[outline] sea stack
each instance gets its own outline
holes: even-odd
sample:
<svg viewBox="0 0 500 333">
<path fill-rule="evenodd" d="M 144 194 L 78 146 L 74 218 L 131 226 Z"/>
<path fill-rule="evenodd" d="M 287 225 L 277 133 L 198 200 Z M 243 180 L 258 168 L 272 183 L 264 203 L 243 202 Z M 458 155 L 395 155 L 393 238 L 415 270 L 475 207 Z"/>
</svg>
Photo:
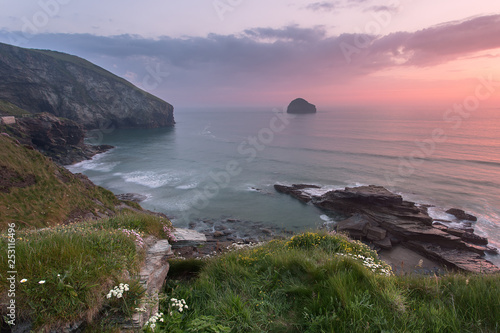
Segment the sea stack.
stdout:
<svg viewBox="0 0 500 333">
<path fill-rule="evenodd" d="M 301 98 L 297 98 L 290 103 L 287 109 L 287 113 L 294 114 L 305 114 L 316 113 L 316 106 L 306 101 L 305 99 Z"/>
</svg>

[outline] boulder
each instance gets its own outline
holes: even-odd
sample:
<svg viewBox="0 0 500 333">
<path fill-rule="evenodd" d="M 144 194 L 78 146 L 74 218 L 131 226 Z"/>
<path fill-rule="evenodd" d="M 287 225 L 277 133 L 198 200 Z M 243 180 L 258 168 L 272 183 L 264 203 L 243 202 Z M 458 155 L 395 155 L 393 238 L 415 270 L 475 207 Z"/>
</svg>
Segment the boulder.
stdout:
<svg viewBox="0 0 500 333">
<path fill-rule="evenodd" d="M 373 241 L 373 244 L 380 247 L 381 249 L 386 250 L 390 250 L 392 247 L 392 243 L 390 237 L 387 237 L 381 240 L 377 240 Z"/>
<path fill-rule="evenodd" d="M 207 240 L 206 236 L 198 231 L 186 229 L 177 228 L 173 234 L 176 240 L 172 245 L 172 248 L 177 248 L 191 246 L 197 246 L 206 242 Z"/>
<path fill-rule="evenodd" d="M 360 238 L 366 236 L 371 223 L 371 222 L 365 215 L 356 214 L 347 219 L 339 222 L 336 226 L 337 232 L 347 232 L 351 236 L 355 238 Z"/>
<path fill-rule="evenodd" d="M 387 234 L 387 231 L 384 229 L 377 227 L 373 226 L 369 226 L 367 229 L 367 239 L 371 240 L 372 241 L 380 241 L 386 238 Z"/>
<path fill-rule="evenodd" d="M 120 200 L 131 201 L 138 203 L 143 201 L 147 199 L 147 196 L 141 194 L 135 193 L 126 193 L 122 194 L 119 194 L 115 196 Z"/>
<path fill-rule="evenodd" d="M 473 216 L 474 215 L 469 214 L 462 210 L 457 208 L 452 208 L 448 210 L 445 212 L 454 216 L 458 219 L 460 220 L 477 221 L 477 217 Z"/>
<path fill-rule="evenodd" d="M 316 106 L 306 101 L 305 99 L 301 98 L 297 98 L 290 103 L 287 109 L 287 113 L 294 114 L 305 114 L 316 113 Z"/>
<path fill-rule="evenodd" d="M 294 184 L 290 186 L 288 186 L 278 184 L 274 185 L 275 190 L 279 192 L 288 194 L 305 203 L 307 203 L 312 200 L 312 196 L 308 193 L 302 190 L 307 189 L 320 189 L 321 187 L 315 185 L 311 185 L 301 184 L 300 185 Z"/>
</svg>

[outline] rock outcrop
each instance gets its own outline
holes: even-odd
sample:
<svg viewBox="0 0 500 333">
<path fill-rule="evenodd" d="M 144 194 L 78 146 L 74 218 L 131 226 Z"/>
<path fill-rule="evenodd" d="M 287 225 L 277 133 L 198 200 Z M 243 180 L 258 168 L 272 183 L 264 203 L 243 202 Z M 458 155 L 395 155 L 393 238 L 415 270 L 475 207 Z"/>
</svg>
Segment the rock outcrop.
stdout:
<svg viewBox="0 0 500 333">
<path fill-rule="evenodd" d="M 316 113 L 316 106 L 306 101 L 305 99 L 301 98 L 297 98 L 290 103 L 287 109 L 287 113 L 294 114 L 303 114 Z"/>
<path fill-rule="evenodd" d="M 445 212 L 454 216 L 458 219 L 460 220 L 477 221 L 477 217 L 467 213 L 464 211 L 460 209 L 456 208 L 452 208 L 448 210 Z"/>
<path fill-rule="evenodd" d="M 145 288 L 145 293 L 142 298 L 142 302 L 138 308 L 142 308 L 146 311 L 140 312 L 135 312 L 130 320 L 124 323 L 122 327 L 124 331 L 132 331 L 136 332 L 142 329 L 149 318 L 158 312 L 159 308 L 159 294 L 164 284 L 170 267 L 168 261 L 169 257 L 174 256 L 171 250 L 171 246 L 167 240 L 158 240 L 150 236 L 145 241 L 148 246 L 145 260 L 140 270 L 139 276 L 141 285 Z"/>
<path fill-rule="evenodd" d="M 101 145 L 93 146 L 84 143 L 85 132 L 82 126 L 71 120 L 57 117 L 49 113 L 42 113 L 29 117 L 18 118 L 14 124 L 8 125 L 3 125 L 7 131 L 19 140 L 22 144 L 31 146 L 51 158 L 60 165 L 69 165 L 90 158 L 96 154 L 106 151 L 114 147 L 107 145 Z"/>
<path fill-rule="evenodd" d="M 113 128 L 154 128 L 174 125 L 174 118 L 172 105 L 136 87 L 129 82 L 81 58 L 63 53 L 45 50 L 26 49 L 0 43 L 0 102 L 4 102 L 17 110 L 24 110 L 28 113 L 37 113 L 46 112 L 75 121 L 86 129 Z"/>
<path fill-rule="evenodd" d="M 346 219 L 337 224 L 337 230 L 348 233 L 351 237 L 370 242 L 383 249 L 389 249 L 396 244 L 401 244 L 431 259 L 439 262 L 450 268 L 474 272 L 500 272 L 500 268 L 488 261 L 484 258 L 485 252 L 495 253 L 497 249 L 487 246 L 487 239 L 466 231 L 448 228 L 444 226 L 434 226 L 432 218 L 428 215 L 427 207 L 417 205 L 413 202 L 406 201 L 400 196 L 389 191 L 383 187 L 371 185 L 352 188 L 347 187 L 343 190 L 327 191 L 320 193 L 317 186 L 312 187 L 308 185 L 275 185 L 276 191 L 288 194 L 304 202 L 313 204 L 318 207 L 344 215 Z"/>
</svg>

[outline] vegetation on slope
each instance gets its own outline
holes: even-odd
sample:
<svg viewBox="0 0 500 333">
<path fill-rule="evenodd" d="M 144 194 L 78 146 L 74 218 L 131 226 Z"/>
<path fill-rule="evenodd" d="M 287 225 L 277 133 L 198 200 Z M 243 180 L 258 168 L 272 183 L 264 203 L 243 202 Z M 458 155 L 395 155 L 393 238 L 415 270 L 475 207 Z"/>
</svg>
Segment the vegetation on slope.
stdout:
<svg viewBox="0 0 500 333">
<path fill-rule="evenodd" d="M 11 103 L 5 100 L 0 99 L 0 115 L 13 116 L 21 116 L 30 113 L 23 109 L 22 109 Z"/>
<path fill-rule="evenodd" d="M 451 274 L 443 277 L 387 276 L 384 264 L 377 261 L 376 254 L 360 243 L 352 242 L 340 235 L 321 233 L 306 233 L 294 237 L 290 240 L 278 240 L 253 248 L 236 251 L 205 261 L 184 261 L 172 262 L 166 292 L 168 296 L 163 305 L 163 316 L 154 323 L 156 332 L 407 332 L 498 332 L 500 328 L 500 276 L 480 276 Z M 197 277 L 189 280 L 182 278 L 196 271 Z M 188 307 L 181 307 L 175 302 L 182 298 Z"/>
<path fill-rule="evenodd" d="M 17 228 L 42 227 L 57 225 L 77 216 L 82 215 L 86 212 L 113 212 L 118 201 L 112 192 L 97 186 L 74 175 L 65 169 L 56 165 L 49 159 L 38 152 L 17 144 L 13 139 L 0 134 L 0 230 L 6 230 L 8 223 L 16 223 Z"/>
<path fill-rule="evenodd" d="M 91 321 L 97 316 L 106 321 L 116 315 L 129 316 L 142 296 L 142 288 L 139 284 L 137 274 L 144 260 L 145 244 L 143 237 L 148 236 L 164 239 L 170 238 L 171 223 L 166 218 L 141 212 L 142 208 L 134 203 L 119 200 L 109 191 L 95 185 L 83 176 L 74 175 L 38 152 L 22 145 L 7 135 L 0 133 L 0 254 L 0 304 L 7 304 L 10 300 L 11 281 L 7 280 L 10 271 L 17 271 L 15 278 L 16 324 L 26 321 L 32 322 L 34 330 L 59 329 L 61 325 L 81 320 Z M 68 224 L 68 220 L 78 217 L 78 222 L 86 212 L 109 214 L 114 217 Z M 126 284 L 127 292 L 119 297 L 106 297 L 114 286 L 125 288 Z M 120 214 L 115 216 L 115 205 L 122 203 L 129 207 Z M 2 307 L 0 314 L 5 321 L 6 307 Z M 8 255 L 14 254 L 14 261 L 10 261 Z"/>
<path fill-rule="evenodd" d="M 40 229 L 26 229 L 17 231 L 15 244 L 17 280 L 16 298 L 18 322 L 30 319 L 35 330 L 41 330 L 45 328 L 56 328 L 63 324 L 83 320 L 90 322 L 99 314 L 109 319 L 115 315 L 130 315 L 138 305 L 143 292 L 139 284 L 137 275 L 145 254 L 144 236 L 152 235 L 158 238 L 168 239 L 171 225 L 169 221 L 160 217 L 143 214 L 125 214 L 106 219 Z M 9 270 L 7 256 L 3 254 L 0 258 L 0 298 L 4 304 L 8 298 L 7 291 L 9 287 L 6 274 Z M 127 284 L 129 289 L 117 302 L 116 298 L 106 296 L 113 287 L 121 284 Z M 0 253 L 7 253 L 8 236 L 5 232 L 0 238 Z"/>
</svg>

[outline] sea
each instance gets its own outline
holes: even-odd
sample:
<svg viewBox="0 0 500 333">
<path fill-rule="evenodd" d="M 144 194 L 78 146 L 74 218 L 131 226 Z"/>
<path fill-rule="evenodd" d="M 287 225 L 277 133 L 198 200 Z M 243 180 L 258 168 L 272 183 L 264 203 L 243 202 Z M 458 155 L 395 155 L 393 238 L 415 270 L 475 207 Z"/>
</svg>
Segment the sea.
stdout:
<svg viewBox="0 0 500 333">
<path fill-rule="evenodd" d="M 111 125 L 89 133 L 87 141 L 94 144 L 108 144 L 116 147 L 91 159 L 68 167 L 71 172 L 85 174 L 95 183 L 116 193 L 137 193 L 147 197 L 141 204 L 144 208 L 167 214 L 176 227 L 186 227 L 195 221 L 231 219 L 243 224 L 259 223 L 296 232 L 315 229 L 336 222 L 339 217 L 275 191 L 274 184 L 313 184 L 332 189 L 375 184 L 402 195 L 404 199 L 434 206 L 428 209 L 432 217 L 448 221 L 450 226 L 460 226 L 461 222 L 445 212 L 449 208 L 459 208 L 479 218 L 472 224 L 477 234 L 488 237 L 491 246 L 500 247 L 500 118 L 453 114 L 445 110 L 423 113 L 400 110 L 320 109 L 316 114 L 288 115 L 283 108 L 179 108 L 175 110 L 176 127 L 155 129 L 114 129 Z M 488 256 L 495 264 L 500 265 L 500 256 Z"/>
</svg>

